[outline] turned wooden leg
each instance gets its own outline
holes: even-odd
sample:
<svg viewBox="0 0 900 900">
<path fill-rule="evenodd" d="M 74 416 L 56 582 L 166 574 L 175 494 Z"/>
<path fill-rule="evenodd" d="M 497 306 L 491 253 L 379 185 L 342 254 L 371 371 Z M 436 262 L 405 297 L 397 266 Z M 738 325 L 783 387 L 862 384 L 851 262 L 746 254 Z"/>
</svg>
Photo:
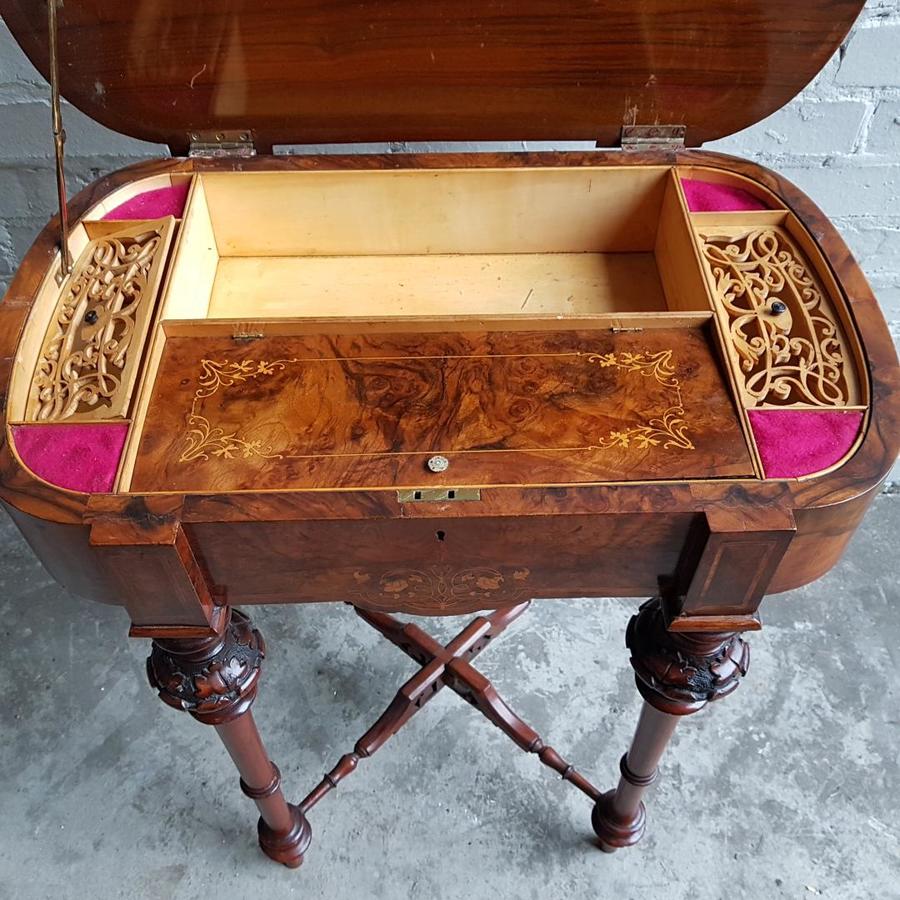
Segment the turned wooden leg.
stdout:
<svg viewBox="0 0 900 900">
<path fill-rule="evenodd" d="M 311 839 L 310 825 L 298 807 L 287 803 L 282 792 L 280 773 L 265 751 L 250 709 L 257 693 L 261 662 L 265 653 L 264 641 L 247 616 L 238 610 L 231 610 L 222 636 L 206 638 L 154 640 L 147 666 L 149 680 L 162 700 L 174 708 L 187 711 L 198 720 L 215 728 L 240 773 L 242 791 L 255 802 L 261 815 L 258 826 L 260 846 L 269 857 L 292 868 L 299 866 Z"/>
<path fill-rule="evenodd" d="M 738 633 L 674 633 L 667 631 L 660 599 L 656 598 L 645 603 L 630 621 L 626 633 L 626 645 L 630 651 L 637 686 L 644 702 L 632 744 L 620 763 L 621 776 L 617 788 L 601 795 L 594 808 L 591 820 L 602 850 L 610 851 L 638 843 L 645 829 L 645 808 L 641 797 L 657 777 L 658 764 L 680 717 L 699 711 L 710 701 L 719 699 L 733 692 L 749 667 L 749 647 Z"/>
</svg>

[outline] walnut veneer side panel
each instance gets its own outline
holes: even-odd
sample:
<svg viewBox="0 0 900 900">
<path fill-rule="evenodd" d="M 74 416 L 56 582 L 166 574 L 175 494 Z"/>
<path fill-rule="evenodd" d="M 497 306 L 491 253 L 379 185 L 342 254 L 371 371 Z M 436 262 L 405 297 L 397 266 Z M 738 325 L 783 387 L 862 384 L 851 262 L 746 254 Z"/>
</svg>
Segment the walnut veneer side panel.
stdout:
<svg viewBox="0 0 900 900">
<path fill-rule="evenodd" d="M 880 484 L 867 493 L 835 505 L 816 508 L 798 509 L 794 513 L 797 526 L 796 534 L 766 588 L 767 593 L 777 593 L 792 590 L 815 581 L 824 575 L 841 559 L 863 517 L 880 490 Z M 831 597 L 828 602 L 837 602 L 839 598 Z"/>
<path fill-rule="evenodd" d="M 31 515 L 8 503 L 2 503 L 3 508 L 11 517 L 33 551 L 49 574 L 67 590 L 78 596 L 111 605 L 122 605 L 124 599 L 115 578 L 108 572 L 94 549 L 90 545 L 90 528 L 82 524 L 67 524 L 47 520 L 37 515 Z"/>
</svg>

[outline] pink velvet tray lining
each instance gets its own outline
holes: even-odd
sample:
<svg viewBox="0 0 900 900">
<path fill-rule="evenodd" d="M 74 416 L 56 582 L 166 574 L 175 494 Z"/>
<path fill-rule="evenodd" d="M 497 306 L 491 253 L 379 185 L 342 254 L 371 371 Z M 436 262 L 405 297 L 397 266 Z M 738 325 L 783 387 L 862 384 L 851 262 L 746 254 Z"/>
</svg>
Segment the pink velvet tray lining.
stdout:
<svg viewBox="0 0 900 900">
<path fill-rule="evenodd" d="M 12 428 L 16 451 L 24 464 L 37 476 L 52 484 L 75 491 L 90 493 L 112 492 L 129 425 L 124 423 L 82 424 L 19 425 Z"/>
<path fill-rule="evenodd" d="M 190 182 L 186 181 L 168 187 L 146 191 L 131 198 L 104 215 L 103 220 L 130 220 L 155 219 L 170 216 L 180 218 L 183 214 L 186 203 Z"/>
<path fill-rule="evenodd" d="M 106 493 L 112 491 L 128 431 L 129 425 L 124 423 L 19 425 L 12 428 L 16 450 L 23 463 L 37 476 L 50 483 L 70 490 L 88 493 Z M 161 218 L 167 216 L 182 217 L 191 183 L 186 180 L 170 186 L 143 192 L 129 199 L 104 215 L 104 220 L 136 220 Z"/>
<path fill-rule="evenodd" d="M 690 179 L 682 179 L 682 185 L 689 210 L 693 212 L 717 212 L 765 210 L 769 208 L 765 203 L 748 191 L 722 184 Z"/>
<path fill-rule="evenodd" d="M 748 414 L 766 478 L 796 478 L 825 470 L 840 462 L 851 449 L 859 433 L 863 419 L 862 411 L 769 409 L 771 410 L 750 410 Z"/>
</svg>

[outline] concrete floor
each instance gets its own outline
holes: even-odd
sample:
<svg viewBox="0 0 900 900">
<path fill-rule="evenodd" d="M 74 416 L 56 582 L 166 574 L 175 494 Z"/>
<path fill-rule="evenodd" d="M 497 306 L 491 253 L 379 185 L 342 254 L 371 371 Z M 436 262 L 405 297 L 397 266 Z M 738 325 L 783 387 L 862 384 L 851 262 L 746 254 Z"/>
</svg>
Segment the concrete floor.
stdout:
<svg viewBox="0 0 900 900">
<path fill-rule="evenodd" d="M 754 655 L 750 675 L 736 695 L 683 722 L 650 800 L 648 833 L 641 847 L 609 856 L 592 849 L 588 801 L 514 746 L 447 690 L 311 814 L 314 841 L 302 870 L 292 872 L 268 862 L 255 847 L 254 808 L 240 793 L 231 766 L 213 731 L 162 705 L 144 683 L 145 641 L 128 641 L 124 612 L 70 597 L 50 581 L 7 520 L 0 521 L 0 681 L 6 689 L 0 715 L 0 898 L 187 898 L 215 896 L 282 898 L 541 898 L 654 898 L 704 900 L 832 897 L 842 900 L 900 898 L 900 799 L 898 685 L 900 633 L 897 538 L 900 533 L 900 496 L 879 497 L 842 564 L 818 584 L 769 601 L 763 609 L 765 630 L 751 638 Z M 269 653 L 256 715 L 292 798 L 299 799 L 366 728 L 413 666 L 341 606 L 256 608 L 254 618 L 268 639 Z M 555 747 L 602 786 L 612 785 L 618 759 L 627 743 L 639 708 L 622 639 L 634 602 L 541 602 L 478 661 L 515 708 Z M 427 627 L 448 636 L 459 623 L 450 619 Z"/>
</svg>

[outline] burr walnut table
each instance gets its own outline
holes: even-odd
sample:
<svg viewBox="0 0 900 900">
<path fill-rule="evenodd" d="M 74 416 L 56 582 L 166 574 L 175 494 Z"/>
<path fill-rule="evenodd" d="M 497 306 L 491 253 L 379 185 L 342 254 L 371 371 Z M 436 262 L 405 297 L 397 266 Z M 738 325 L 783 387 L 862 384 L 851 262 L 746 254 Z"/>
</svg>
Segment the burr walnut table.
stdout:
<svg viewBox="0 0 900 900">
<path fill-rule="evenodd" d="M 216 728 L 260 812 L 259 843 L 272 859 L 299 866 L 310 842 L 309 811 L 445 686 L 589 797 L 600 847 L 633 845 L 644 831 L 643 796 L 677 720 L 734 691 L 748 667 L 745 633 L 759 628 L 762 597 L 814 581 L 836 562 L 898 454 L 898 368 L 890 336 L 865 279 L 832 225 L 802 193 L 772 171 L 696 147 L 761 119 L 786 102 L 831 56 L 859 10 L 861 2 L 709 4 L 665 2 L 332 2 L 107 4 L 70 0 L 60 7 L 0 0 L 2 15 L 34 63 L 51 78 L 62 209 L 29 250 L 0 309 L 0 491 L 4 504 L 48 570 L 73 592 L 126 607 L 135 637 L 152 639 L 148 678 L 165 702 Z M 288 803 L 251 717 L 266 646 L 240 605 L 341 601 L 421 666 L 354 747 L 298 805 Z M 625 637 L 644 707 L 616 789 L 603 793 L 512 711 L 474 661 L 532 601 L 565 596 L 650 597 L 631 620 Z M 144 163 L 98 180 L 67 201 L 58 90 L 95 119 L 129 134 L 168 143 L 177 157 Z M 272 153 L 286 141 L 593 139 L 623 149 L 583 153 L 312 156 Z M 446 646 L 393 614 L 446 615 L 483 611 Z"/>
</svg>

